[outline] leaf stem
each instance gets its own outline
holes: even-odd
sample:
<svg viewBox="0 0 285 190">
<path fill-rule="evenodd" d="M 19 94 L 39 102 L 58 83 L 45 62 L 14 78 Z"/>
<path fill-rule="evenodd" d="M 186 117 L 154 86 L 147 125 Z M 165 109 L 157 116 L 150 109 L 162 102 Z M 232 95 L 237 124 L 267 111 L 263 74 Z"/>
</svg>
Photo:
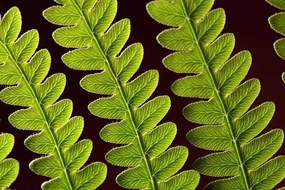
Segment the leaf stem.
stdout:
<svg viewBox="0 0 285 190">
<path fill-rule="evenodd" d="M 72 184 L 71 181 L 70 176 L 66 168 L 63 156 L 63 153 L 61 149 L 59 148 L 55 133 L 49 124 L 47 117 L 47 114 L 45 110 L 42 106 L 36 93 L 35 89 L 31 83 L 29 83 L 26 73 L 24 72 L 22 67 L 18 64 L 16 59 L 9 47 L 3 42 L 1 41 L 3 48 L 4 46 L 6 50 L 9 55 L 10 58 L 11 56 L 11 61 L 13 62 L 16 67 L 15 68 L 20 72 L 23 77 L 23 81 L 25 85 L 28 89 L 32 95 L 35 99 L 35 105 L 38 109 L 40 112 L 42 119 L 45 121 L 44 130 L 46 130 L 50 136 L 54 145 L 55 145 L 55 153 L 58 158 L 60 162 L 60 164 L 63 170 L 64 176 L 65 179 L 69 190 L 73 190 Z"/>
<path fill-rule="evenodd" d="M 251 189 L 250 188 L 250 184 L 249 179 L 248 172 L 243 163 L 241 148 L 239 143 L 236 139 L 235 134 L 234 136 L 233 126 L 232 122 L 226 110 L 226 106 L 225 101 L 223 97 L 220 93 L 217 87 L 217 82 L 213 73 L 209 67 L 206 58 L 205 53 L 203 48 L 200 44 L 195 30 L 193 25 L 194 25 L 188 15 L 187 11 L 185 7 L 186 7 L 184 0 L 181 0 L 183 7 L 184 15 L 187 21 L 186 21 L 190 29 L 193 36 L 194 36 L 195 44 L 196 45 L 200 55 L 203 60 L 204 66 L 208 75 L 210 76 L 211 83 L 215 90 L 214 92 L 216 97 L 218 100 L 221 107 L 223 111 L 225 122 L 226 125 L 231 138 L 234 151 L 238 160 L 239 168 L 244 185 L 246 189 L 247 190 Z"/>
<path fill-rule="evenodd" d="M 87 17 L 84 12 L 80 9 L 79 5 L 74 0 L 71 2 L 73 2 L 76 7 L 76 8 L 82 17 L 86 26 L 88 29 L 88 31 L 92 37 L 95 46 L 97 46 L 100 51 L 101 56 L 105 59 L 107 67 L 107 69 L 111 75 L 112 79 L 118 88 L 118 91 L 121 97 L 128 112 L 128 119 L 130 120 L 133 127 L 133 130 L 136 135 L 137 141 L 139 146 L 140 154 L 142 155 L 144 164 L 146 167 L 148 173 L 148 177 L 150 180 L 151 185 L 151 189 L 149 190 L 158 190 L 157 183 L 153 176 L 149 157 L 145 154 L 143 141 L 142 136 L 137 129 L 135 122 L 134 115 L 132 107 L 128 104 L 125 92 L 123 86 L 116 76 L 110 60 L 106 55 L 106 54 L 103 50 L 102 46 L 99 41 L 97 35 L 93 32 L 90 24 L 87 19 Z"/>
</svg>

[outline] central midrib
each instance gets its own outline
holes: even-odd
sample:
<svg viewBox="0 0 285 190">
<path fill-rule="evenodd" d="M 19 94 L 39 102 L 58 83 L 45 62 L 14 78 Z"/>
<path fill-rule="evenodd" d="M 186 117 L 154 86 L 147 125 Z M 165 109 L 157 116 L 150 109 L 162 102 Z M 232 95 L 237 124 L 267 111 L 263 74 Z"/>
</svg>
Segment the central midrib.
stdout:
<svg viewBox="0 0 285 190">
<path fill-rule="evenodd" d="M 237 157 L 240 170 L 244 185 L 246 188 L 246 190 L 250 190 L 250 184 L 247 170 L 244 166 L 241 153 L 241 148 L 237 141 L 236 140 L 234 135 L 232 123 L 226 110 L 226 106 L 225 102 L 223 98 L 220 94 L 218 89 L 216 80 L 214 76 L 210 70 L 206 60 L 205 54 L 203 49 L 204 48 L 200 46 L 196 32 L 190 19 L 187 12 L 186 7 L 184 0 L 181 0 L 183 7 L 184 15 L 187 21 L 186 22 L 190 29 L 193 36 L 194 36 L 195 44 L 197 46 L 199 53 L 203 60 L 204 66 L 206 69 L 207 74 L 210 76 L 211 83 L 215 90 L 214 91 L 215 95 L 217 98 L 223 111 L 223 113 L 225 117 L 225 122 L 230 135 L 233 142 L 233 148 L 235 153 Z"/>
<path fill-rule="evenodd" d="M 152 172 L 149 158 L 148 157 L 144 152 L 144 148 L 142 136 L 137 130 L 137 128 L 135 122 L 133 110 L 127 102 L 127 99 L 123 88 L 120 82 L 116 77 L 115 74 L 113 67 L 112 67 L 110 59 L 106 56 L 101 44 L 100 43 L 97 36 L 96 35 L 92 30 L 85 14 L 80 8 L 78 4 L 72 0 L 72 1 L 76 8 L 79 13 L 83 19 L 85 24 L 88 29 L 88 31 L 95 45 L 96 46 L 97 46 L 100 51 L 101 56 L 105 59 L 108 71 L 111 73 L 112 79 L 118 88 L 119 93 L 124 103 L 124 105 L 127 109 L 128 113 L 128 117 L 131 122 L 133 127 L 133 131 L 136 135 L 137 140 L 138 142 L 140 153 L 143 157 L 143 160 L 148 172 L 148 177 L 151 181 L 151 190 L 158 190 L 157 183 L 152 174 Z"/>
</svg>

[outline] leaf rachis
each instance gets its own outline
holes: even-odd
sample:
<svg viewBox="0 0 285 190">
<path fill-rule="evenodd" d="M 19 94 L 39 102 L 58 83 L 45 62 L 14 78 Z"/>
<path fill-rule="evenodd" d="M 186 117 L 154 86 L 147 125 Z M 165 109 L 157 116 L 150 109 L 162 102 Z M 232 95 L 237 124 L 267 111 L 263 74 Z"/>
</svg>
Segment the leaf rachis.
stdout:
<svg viewBox="0 0 285 190">
<path fill-rule="evenodd" d="M 184 0 L 181 0 L 183 7 L 184 16 L 185 16 L 187 24 L 189 27 L 192 34 L 190 35 L 194 37 L 194 44 L 197 44 L 197 48 L 199 53 L 202 58 L 205 70 L 206 70 L 208 76 L 210 76 L 211 84 L 214 88 L 214 98 L 212 99 L 218 99 L 220 105 L 222 109 L 225 119 L 227 128 L 232 140 L 233 145 L 236 156 L 238 159 L 238 163 L 242 178 L 246 189 L 250 189 L 249 184 L 250 184 L 248 174 L 248 172 L 243 163 L 242 156 L 239 143 L 234 135 L 233 126 L 226 109 L 226 105 L 224 100 L 222 96 L 220 94 L 216 79 L 215 79 L 213 74 L 208 65 L 207 62 L 204 50 L 203 50 L 199 44 L 200 43 L 195 30 L 194 29 L 193 23 L 192 23 L 185 8 L 186 6 Z"/>
<path fill-rule="evenodd" d="M 76 2 L 72 1 L 77 10 L 82 16 L 87 29 L 90 36 L 92 36 L 92 39 L 96 47 L 96 49 L 100 50 L 100 54 L 106 61 L 105 67 L 106 66 L 107 67 L 106 72 L 110 73 L 112 78 L 112 80 L 116 85 L 118 88 L 119 94 L 124 103 L 124 106 L 127 110 L 128 114 L 128 118 L 131 122 L 133 126 L 133 131 L 136 135 L 137 140 L 138 142 L 140 153 L 143 157 L 144 163 L 146 167 L 148 172 L 148 176 L 151 180 L 151 189 L 155 190 L 157 187 L 156 181 L 154 179 L 151 173 L 150 166 L 150 161 L 148 157 L 144 154 L 142 142 L 142 138 L 141 136 L 136 129 L 136 126 L 134 121 L 134 117 L 132 109 L 128 103 L 126 99 L 126 96 L 123 90 L 121 85 L 115 75 L 114 69 L 113 69 L 109 59 L 105 54 L 101 45 L 98 41 L 96 34 L 91 30 L 91 27 L 86 18 L 85 14 L 80 8 Z M 92 113 L 92 109 L 90 104 L 89 109 Z M 129 22 L 127 19 L 124 21 Z"/>
</svg>

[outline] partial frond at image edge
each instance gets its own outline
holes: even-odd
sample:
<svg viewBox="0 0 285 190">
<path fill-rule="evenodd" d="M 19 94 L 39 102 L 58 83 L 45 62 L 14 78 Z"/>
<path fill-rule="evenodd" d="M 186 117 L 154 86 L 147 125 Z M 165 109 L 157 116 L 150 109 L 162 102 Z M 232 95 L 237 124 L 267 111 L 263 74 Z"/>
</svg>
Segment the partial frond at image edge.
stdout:
<svg viewBox="0 0 285 190">
<path fill-rule="evenodd" d="M 283 12 L 276 13 L 269 17 L 268 20 L 270 27 L 275 31 L 285 37 L 285 32 L 284 28 L 285 24 L 285 2 L 281 0 L 266 0 L 269 4 L 283 11 Z M 273 43 L 274 49 L 275 51 L 278 56 L 284 60 L 285 60 L 285 38 L 281 38 L 281 39 L 276 40 L 274 44 Z M 282 75 L 282 79 L 285 84 L 285 72 L 283 72 Z"/>
<path fill-rule="evenodd" d="M 7 188 L 5 187 L 9 187 L 16 179 L 19 173 L 19 162 L 13 158 L 7 158 L 8 154 L 11 152 L 15 142 L 14 136 L 10 134 L 6 133 L 0 133 L 0 188 L 1 190 Z"/>
<path fill-rule="evenodd" d="M 242 51 L 231 57 L 235 42 L 234 34 L 229 33 L 221 34 L 225 24 L 225 11 L 221 8 L 212 9 L 215 0 L 154 0 L 147 4 L 147 10 L 150 16 L 159 23 L 169 26 L 170 28 L 163 31 L 157 36 L 157 40 L 160 45 L 174 52 L 162 59 L 164 66 L 175 73 L 186 73 L 190 75 L 176 80 L 170 88 L 177 96 L 202 99 L 186 106 L 183 110 L 183 114 L 188 121 L 201 125 L 189 131 L 187 135 L 188 140 L 197 147 L 215 152 L 199 158 L 193 164 L 194 168 L 203 175 L 223 178 L 207 184 L 206 189 L 234 189 L 238 190 L 261 189 L 267 190 L 273 188 L 285 178 L 285 156 L 271 157 L 279 150 L 284 140 L 284 133 L 282 129 L 274 129 L 264 134 L 259 135 L 269 123 L 275 111 L 275 106 L 273 102 L 265 102 L 254 108 L 250 108 L 260 92 L 260 83 L 258 79 L 244 80 L 250 67 L 252 59 L 249 51 Z"/>
<path fill-rule="evenodd" d="M 79 189 L 94 190 L 102 183 L 106 177 L 107 168 L 105 164 L 98 162 L 94 162 L 82 168 L 92 152 L 92 141 L 87 139 L 76 142 L 82 133 L 84 122 L 83 117 L 79 116 L 71 117 L 73 108 L 72 100 L 65 99 L 57 101 L 64 90 L 66 82 L 65 74 L 59 73 L 53 74 L 46 78 L 49 71 L 51 59 L 48 50 L 43 49 L 36 52 L 39 41 L 39 35 L 37 30 L 30 30 L 24 33 L 19 37 L 22 22 L 21 13 L 17 7 L 13 7 L 1 18 L 0 29 L 0 62 L 2 63 L 0 67 L 0 84 L 4 87 L 0 94 L 1 101 L 9 105 L 25 107 L 16 111 L 9 116 L 9 122 L 16 128 L 20 130 L 27 130 L 36 132 L 28 137 L 24 142 L 25 146 L 32 152 L 43 155 L 42 157 L 34 159 L 29 166 L 32 171 L 36 174 L 51 178 L 50 180 L 43 183 L 41 188 L 45 190 L 64 189 L 72 190 Z"/>
</svg>

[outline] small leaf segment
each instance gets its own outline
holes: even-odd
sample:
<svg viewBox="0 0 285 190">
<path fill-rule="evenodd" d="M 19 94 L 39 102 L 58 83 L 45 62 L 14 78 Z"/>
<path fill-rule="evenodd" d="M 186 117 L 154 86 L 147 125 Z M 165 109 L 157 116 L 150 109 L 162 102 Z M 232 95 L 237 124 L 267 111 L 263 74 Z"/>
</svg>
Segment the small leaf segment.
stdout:
<svg viewBox="0 0 285 190">
<path fill-rule="evenodd" d="M 92 141 L 86 139 L 76 142 L 80 136 L 83 129 L 83 118 L 78 116 L 70 118 L 72 113 L 72 100 L 66 99 L 55 102 L 63 92 L 66 82 L 65 75 L 57 73 L 45 79 L 50 67 L 50 56 L 48 51 L 44 49 L 40 50 L 35 53 L 39 41 L 39 37 L 36 30 L 30 30 L 18 38 L 21 28 L 21 17 L 19 9 L 13 6 L 4 16 L 1 20 L 0 27 L 0 62 L 2 63 L 0 67 L 0 84 L 7 86 L 0 93 L 0 98 L 4 103 L 28 108 L 18 110 L 9 116 L 9 122 L 17 129 L 23 130 L 40 131 L 28 137 L 24 142 L 27 148 L 33 152 L 45 155 L 34 160 L 29 165 L 31 170 L 37 174 L 48 177 L 52 179 L 42 184 L 42 189 L 49 190 L 78 190 L 80 189 L 93 190 L 99 186 L 104 180 L 106 176 L 106 165 L 102 163 L 92 163 L 85 167 L 80 169 L 90 155 L 92 148 Z"/>
<path fill-rule="evenodd" d="M 283 0 L 266 0 L 269 4 L 281 10 L 283 10 L 283 12 L 280 12 L 273 15 L 269 17 L 268 21 L 270 25 L 270 27 L 278 33 L 284 36 L 285 37 L 285 1 Z M 277 55 L 284 60 L 285 60 L 285 38 L 282 38 L 283 39 L 278 39 L 274 44 L 274 49 Z M 285 84 L 285 72 L 283 72 L 282 75 L 282 79 Z"/>
<path fill-rule="evenodd" d="M 188 151 L 186 147 L 179 146 L 168 149 L 176 134 L 176 125 L 170 122 L 157 125 L 170 108 L 170 100 L 168 96 L 160 96 L 147 101 L 157 86 L 159 73 L 155 70 L 148 71 L 130 81 L 130 79 L 138 69 L 141 63 L 143 55 L 143 46 L 138 43 L 132 44 L 122 52 L 121 51 L 130 34 L 130 21 L 126 18 L 111 25 L 117 11 L 117 0 L 56 0 L 61 5 L 51 7 L 44 11 L 45 18 L 52 23 L 65 26 L 56 30 L 53 34 L 55 40 L 60 46 L 76 49 L 63 55 L 62 60 L 68 67 L 78 70 L 92 70 L 98 72 L 85 76 L 80 83 L 82 88 L 92 93 L 101 94 L 106 96 L 93 101 L 88 107 L 91 113 L 98 117 L 118 120 L 105 126 L 100 133 L 101 138 L 107 142 L 122 145 L 109 151 L 106 155 L 106 160 L 115 166 L 129 167 L 117 176 L 116 181 L 121 187 L 131 189 L 167 190 L 188 189 L 195 189 L 199 180 L 198 172 L 190 170 L 176 174 L 182 167 L 188 158 Z"/>
<path fill-rule="evenodd" d="M 225 14 L 223 9 L 219 8 L 211 10 L 214 0 L 155 0 L 147 4 L 148 12 L 152 18 L 161 23 L 173 27 L 159 34 L 157 38 L 159 43 L 165 48 L 176 51 L 164 58 L 163 63 L 170 70 L 177 73 L 186 73 L 192 75 L 176 80 L 172 86 L 173 92 L 179 96 L 205 99 L 190 104 L 184 108 L 183 113 L 186 119 L 202 126 L 193 129 L 187 135 L 188 140 L 197 147 L 216 152 L 197 159 L 194 163 L 194 169 L 205 175 L 224 178 L 207 184 L 206 189 L 217 190 L 225 189 L 240 190 L 269 190 L 284 179 L 285 173 L 285 156 L 280 156 L 270 159 L 283 144 L 284 135 L 282 129 L 274 129 L 262 135 L 255 137 L 267 126 L 273 115 L 276 106 L 271 102 L 266 102 L 248 111 L 250 107 L 260 92 L 260 82 L 256 79 L 251 79 L 240 84 L 245 77 L 251 65 L 251 55 L 247 50 L 238 53 L 229 59 L 234 47 L 235 40 L 233 34 L 224 34 L 219 36 L 225 24 Z"/>
<path fill-rule="evenodd" d="M 5 159 L 11 151 L 14 145 L 14 136 L 10 134 L 6 133 L 2 133 L 1 135 L 0 133 L 0 189 L 4 189 L 12 184 L 16 179 L 18 175 L 19 171 L 19 164 L 17 160 L 10 158 Z"/>
</svg>

